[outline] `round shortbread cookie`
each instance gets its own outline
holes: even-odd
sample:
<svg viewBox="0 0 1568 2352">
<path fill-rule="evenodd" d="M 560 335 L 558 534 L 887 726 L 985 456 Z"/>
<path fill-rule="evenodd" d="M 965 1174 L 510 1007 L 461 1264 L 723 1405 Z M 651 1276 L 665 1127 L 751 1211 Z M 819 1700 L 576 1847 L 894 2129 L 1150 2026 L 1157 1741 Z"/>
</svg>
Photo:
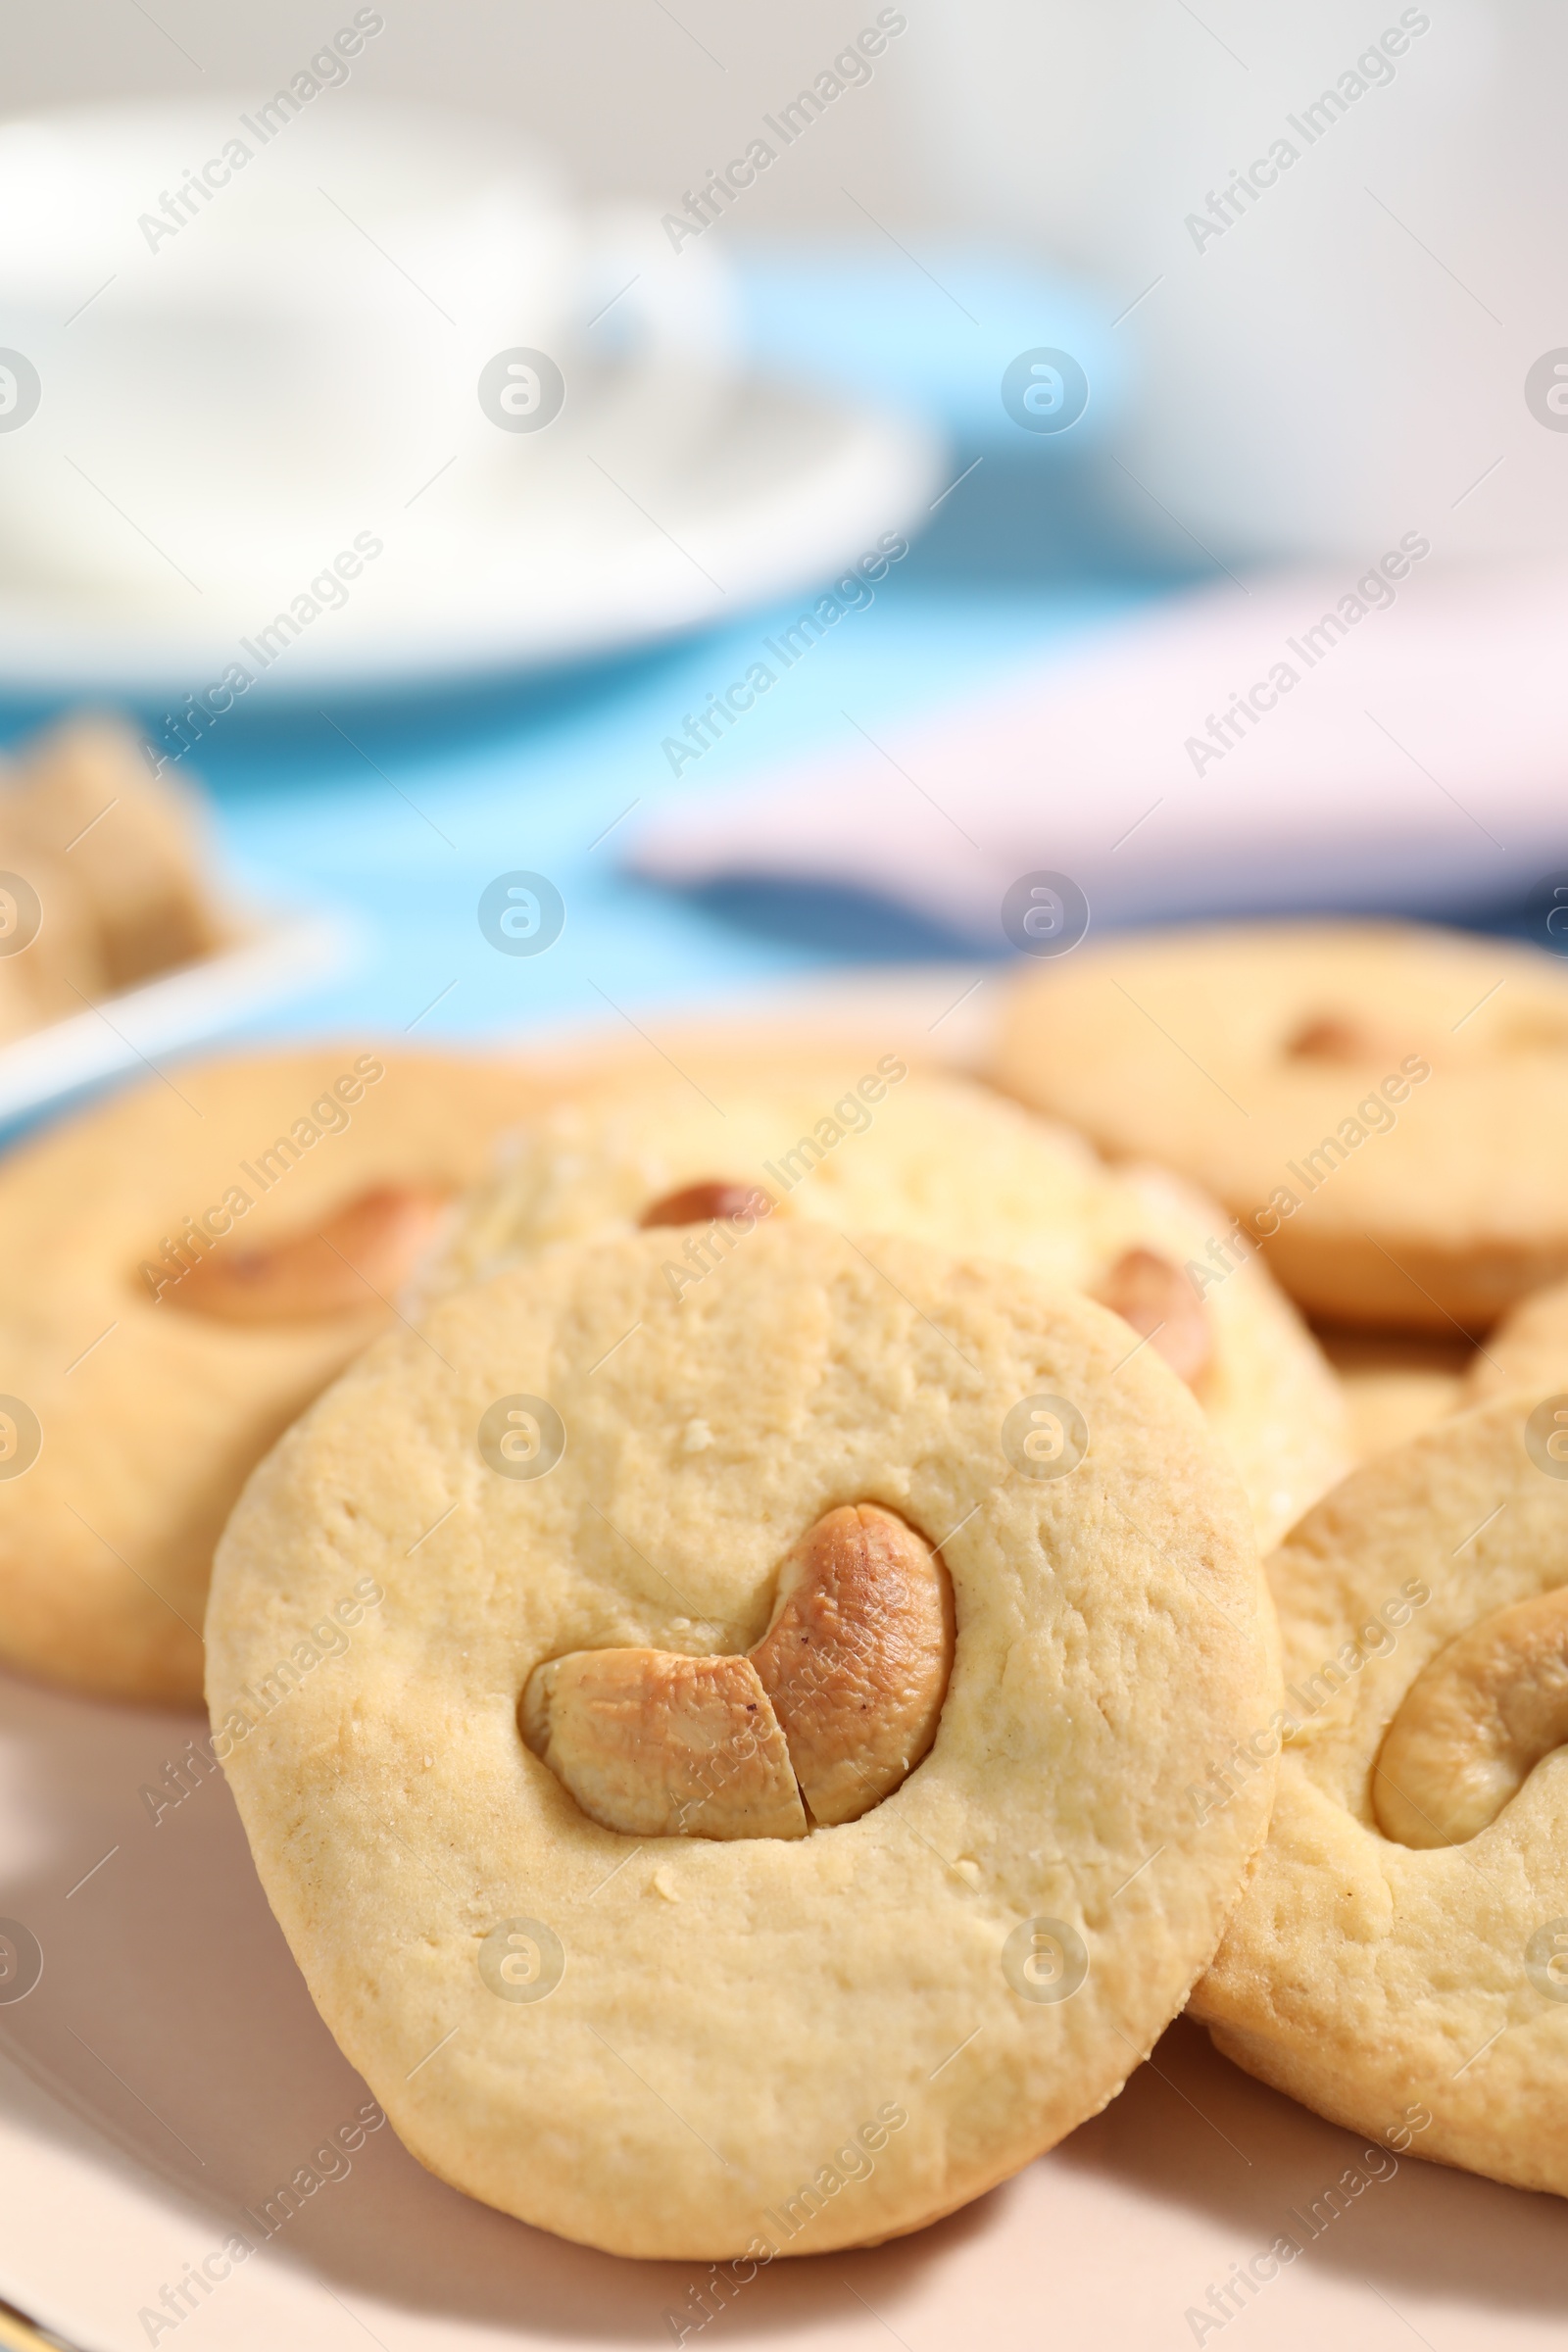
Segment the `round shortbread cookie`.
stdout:
<svg viewBox="0 0 1568 2352">
<path fill-rule="evenodd" d="M 1559 1174 L 1568 1133 L 1568 973 L 1549 954 L 1490 939 L 1404 925 L 1340 923 L 1220 928 L 1133 939 L 1070 956 L 1018 982 L 1005 1017 L 998 1071 L 1011 1093 L 1081 1127 L 1111 1155 L 1156 1155 L 1206 1187 L 1264 1247 L 1278 1279 L 1311 1312 L 1343 1322 L 1475 1336 L 1530 1290 L 1568 1273 L 1568 1196 Z"/>
<path fill-rule="evenodd" d="M 202 1686 L 201 1624 L 213 1546 L 249 1471 L 300 1410 L 392 1316 L 396 1286 L 430 1240 L 439 1200 L 485 1172 L 496 1134 L 535 1104 L 538 1090 L 506 1064 L 326 1046 L 183 1068 L 110 1099 L 24 1147 L 0 1170 L 0 1248 L 7 1269 L 0 1326 L 0 1655 L 8 1664 L 108 1696 L 199 1703 Z"/>
<path fill-rule="evenodd" d="M 1360 1470 L 1309 1514 L 1268 1565 L 1285 1645 L 1286 1740 L 1270 1837 L 1215 1960 L 1191 2003 L 1222 2052 L 1264 2081 L 1358 2133 L 1524 2186 L 1568 2193 L 1568 1437 L 1542 1423 L 1533 1398 L 1513 1396 L 1465 1412 Z"/>
<path fill-rule="evenodd" d="M 854 1241 L 804 1219 L 760 1227 L 707 1282 L 672 1298 L 662 1233 L 563 1251 L 441 1299 L 417 1335 L 389 1334 L 316 1403 L 255 1474 L 220 1544 L 208 1620 L 211 1719 L 265 1888 L 324 2019 L 415 2155 L 448 2181 L 537 2226 L 623 2254 L 720 2260 L 818 2251 L 914 2230 L 1012 2173 L 1111 2098 L 1205 1966 L 1266 1823 L 1271 1764 L 1203 1825 L 1185 1794 L 1277 1707 L 1276 1636 L 1236 1477 L 1183 1385 L 1105 1309 L 996 1261 L 955 1259 L 885 1236 Z M 778 1725 L 815 1818 L 817 1800 L 765 1653 L 801 1540 L 846 1522 L 902 1541 L 913 1576 L 860 1588 L 864 1714 L 838 1717 L 842 1763 L 887 1763 L 888 1624 L 922 1576 L 950 1589 L 957 1634 L 940 1712 L 857 1817 L 813 1828 L 781 1762 Z M 694 1753 L 697 1697 L 748 1673 L 756 1657 L 759 1738 L 744 1745 L 746 1816 L 722 1772 L 681 1801 L 727 1805 L 728 1825 L 697 1836 L 601 1826 L 519 1732 L 572 1695 L 577 1736 L 621 1772 L 615 1802 L 657 1815 Z M 659 1704 L 624 1712 L 628 1654 L 656 1664 Z M 941 1642 L 943 1621 L 914 1595 L 911 1640 Z M 834 1655 L 857 1605 L 845 1616 L 810 1619 Z"/>
<path fill-rule="evenodd" d="M 1522 1300 L 1487 1339 L 1470 1365 L 1465 1386 L 1466 1401 L 1477 1402 L 1497 1395 L 1532 1391 L 1539 1396 L 1568 1388 L 1568 1283 L 1555 1284 Z"/>
<path fill-rule="evenodd" d="M 717 1088 L 714 1101 L 689 1081 L 605 1087 L 545 1109 L 509 1143 L 505 1173 L 466 1204 L 433 1279 L 478 1279 L 554 1247 L 632 1231 L 660 1201 L 672 1224 L 666 1255 L 671 1289 L 686 1289 L 730 1249 L 752 1213 L 743 1204 L 754 1187 L 784 1215 L 822 1221 L 842 1231 L 883 1230 L 950 1250 L 1002 1257 L 1116 1305 L 1183 1372 L 1230 1452 L 1251 1502 L 1260 1544 L 1268 1548 L 1350 1462 L 1342 1399 L 1315 1344 L 1255 1256 L 1227 1247 L 1227 1220 L 1182 1182 L 1154 1169 L 1107 1170 L 1081 1139 L 962 1079 L 908 1073 L 898 1055 L 885 1055 L 856 1082 L 801 1069 Z M 713 1218 L 710 1199 L 669 1200 L 718 1180 L 733 1188 L 732 1213 Z"/>
</svg>

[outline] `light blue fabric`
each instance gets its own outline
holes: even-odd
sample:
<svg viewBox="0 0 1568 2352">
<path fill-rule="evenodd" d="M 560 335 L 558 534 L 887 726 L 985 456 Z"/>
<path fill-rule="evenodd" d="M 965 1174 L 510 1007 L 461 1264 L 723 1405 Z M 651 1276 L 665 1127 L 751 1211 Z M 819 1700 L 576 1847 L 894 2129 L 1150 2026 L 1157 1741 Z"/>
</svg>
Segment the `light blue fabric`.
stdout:
<svg viewBox="0 0 1568 2352">
<path fill-rule="evenodd" d="M 346 908 L 364 937 L 360 968 L 269 1016 L 262 1027 L 293 1031 L 366 1027 L 421 1037 L 500 1032 L 706 997 L 719 1003 L 736 988 L 841 959 L 831 949 L 770 936 L 623 875 L 616 855 L 640 818 L 676 792 L 695 801 L 769 764 L 852 740 L 846 709 L 873 733 L 987 685 L 1043 644 L 1061 640 L 1117 601 L 1111 595 L 1006 597 L 927 592 L 913 579 L 886 588 L 870 611 L 852 613 L 676 785 L 660 742 L 710 693 L 738 674 L 785 611 L 548 690 L 496 690 L 480 715 L 441 698 L 376 710 L 326 705 L 368 757 L 365 760 L 316 717 L 215 745 L 208 760 L 225 852 L 236 877 L 260 896 Z M 543 872 L 563 894 L 567 919 L 556 944 L 533 957 L 499 954 L 480 933 L 476 904 L 491 879 L 511 869 Z"/>
</svg>

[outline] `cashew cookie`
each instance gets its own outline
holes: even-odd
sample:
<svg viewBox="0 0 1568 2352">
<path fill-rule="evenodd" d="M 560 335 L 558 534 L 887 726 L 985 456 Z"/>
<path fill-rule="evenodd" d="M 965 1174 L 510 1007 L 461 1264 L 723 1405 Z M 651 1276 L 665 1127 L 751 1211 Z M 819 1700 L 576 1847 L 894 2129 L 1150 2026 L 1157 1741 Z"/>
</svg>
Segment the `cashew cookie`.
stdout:
<svg viewBox="0 0 1568 2352">
<path fill-rule="evenodd" d="M 1568 1131 L 1568 970 L 1544 951 L 1414 925 L 1340 923 L 1222 927 L 1123 940 L 1041 965 L 1015 984 L 1004 1024 L 997 1070 L 1010 1093 L 1080 1127 L 1108 1154 L 1160 1157 L 1220 1199 L 1295 1298 L 1325 1319 L 1402 1330 L 1480 1335 L 1529 1290 L 1568 1275 L 1568 1196 L 1560 1177 Z"/>
<path fill-rule="evenodd" d="M 1185 1385 L 1109 1311 L 1016 1267 L 779 1217 L 677 1299 L 666 1281 L 667 1229 L 557 1251 L 441 1298 L 421 1329 L 381 1339 L 305 1414 L 254 1475 L 220 1544 L 208 1620 L 211 1721 L 265 1888 L 324 2019 L 415 2155 L 450 2183 L 530 2223 L 624 2255 L 761 2261 L 912 2230 L 1002 2180 L 1111 2098 L 1206 1965 L 1267 1821 L 1271 1765 L 1203 1824 L 1183 1793 L 1279 1705 L 1274 1631 L 1240 1486 Z M 310 1636 L 357 1592 L 379 1598 L 330 1659 Z"/>
<path fill-rule="evenodd" d="M 669 1229 L 665 1280 L 673 1295 L 694 1288 L 764 1219 L 805 1217 L 846 1230 L 887 1231 L 952 1250 L 1002 1257 L 1087 1292 L 1118 1312 L 1187 1381 L 1228 1447 L 1251 1502 L 1260 1543 L 1270 1546 L 1350 1462 L 1342 1398 L 1313 1342 L 1255 1256 L 1232 1246 L 1226 1217 L 1176 1180 L 1151 1169 L 1107 1170 L 1081 1139 L 959 1079 L 914 1074 L 886 1054 L 856 1081 L 806 1068 L 750 1080 L 699 1065 L 701 1088 L 684 1080 L 603 1087 L 546 1110 L 513 1141 L 505 1174 L 467 1204 L 435 1279 L 474 1279 L 559 1245 L 645 1228 Z"/>
<path fill-rule="evenodd" d="M 1221 2050 L 1250 2072 L 1356 2132 L 1518 2185 L 1568 2194 L 1568 1399 L 1558 1420 L 1532 1396 L 1498 1398 L 1458 1415 L 1362 1469 L 1309 1513 L 1268 1565 L 1285 1645 L 1285 1743 L 1270 1838 L 1193 2007 Z M 1197 1813 L 1227 1803 L 1227 1775 L 1192 1792 Z"/>
<path fill-rule="evenodd" d="M 522 1072 L 505 1065 L 326 1046 L 178 1069 L 116 1096 L 21 1148 L 0 1170 L 0 1247 L 7 1273 L 0 1304 L 0 1656 L 9 1664 L 103 1695 L 175 1703 L 201 1698 L 201 1625 L 213 1545 L 250 1469 L 298 1412 L 383 1326 L 455 1191 L 485 1171 L 494 1138 L 538 1099 Z"/>
</svg>

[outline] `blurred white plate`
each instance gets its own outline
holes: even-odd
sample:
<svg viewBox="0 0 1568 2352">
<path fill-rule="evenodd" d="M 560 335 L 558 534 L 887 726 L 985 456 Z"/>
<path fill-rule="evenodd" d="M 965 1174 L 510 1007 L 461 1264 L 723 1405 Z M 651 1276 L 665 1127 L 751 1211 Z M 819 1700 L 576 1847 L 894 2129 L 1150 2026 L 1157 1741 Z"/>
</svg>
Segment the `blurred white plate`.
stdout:
<svg viewBox="0 0 1568 2352">
<path fill-rule="evenodd" d="M 366 518 L 385 547 L 355 581 L 347 603 L 315 618 L 265 667 L 254 656 L 257 637 L 333 552 L 315 548 L 295 578 L 260 583 L 243 597 L 182 581 L 172 562 L 166 595 L 97 593 L 0 580 L 0 688 L 197 695 L 237 661 L 270 695 L 300 696 L 605 654 L 740 612 L 824 579 L 874 547 L 880 535 L 914 526 L 946 480 L 940 442 L 916 424 L 783 385 L 751 379 L 736 385 L 697 459 L 666 465 L 652 433 L 634 473 L 617 453 L 614 476 L 597 462 L 587 441 L 563 453 L 563 482 L 547 510 L 530 503 L 527 471 L 519 466 L 514 497 L 466 498 L 459 463 L 418 484 L 399 512 Z"/>
<path fill-rule="evenodd" d="M 340 918 L 266 916 L 256 912 L 237 924 L 231 943 L 214 955 L 169 972 L 0 1047 L 0 1128 L 98 1081 L 147 1066 L 155 1057 L 212 1041 L 269 1005 L 305 989 L 340 967 L 350 952 L 350 937 Z"/>
</svg>

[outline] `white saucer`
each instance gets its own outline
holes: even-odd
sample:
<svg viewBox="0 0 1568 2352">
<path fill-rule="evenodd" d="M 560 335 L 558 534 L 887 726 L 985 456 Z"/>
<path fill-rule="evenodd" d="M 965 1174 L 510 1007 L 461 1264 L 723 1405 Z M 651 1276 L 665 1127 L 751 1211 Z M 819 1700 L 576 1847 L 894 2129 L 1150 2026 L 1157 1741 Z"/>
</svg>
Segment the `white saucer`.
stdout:
<svg viewBox="0 0 1568 2352">
<path fill-rule="evenodd" d="M 117 691 L 140 697 L 199 693 L 238 661 L 272 697 L 421 681 L 497 667 L 534 666 L 612 652 L 724 618 L 819 582 L 924 516 L 944 478 L 941 444 L 917 424 L 777 383 L 744 378 L 733 387 L 697 460 L 667 465 L 654 447 L 627 465 L 624 440 L 602 466 L 587 435 L 563 449 L 556 495 L 546 510 L 531 501 L 520 463 L 515 495 L 467 496 L 459 460 L 372 521 L 384 551 L 356 580 L 347 604 L 321 612 L 266 664 L 254 656 L 259 634 L 331 552 L 303 517 L 299 577 L 239 591 L 224 585 L 194 594 L 172 569 L 164 587 L 134 594 L 0 581 L 0 691 Z"/>
</svg>

